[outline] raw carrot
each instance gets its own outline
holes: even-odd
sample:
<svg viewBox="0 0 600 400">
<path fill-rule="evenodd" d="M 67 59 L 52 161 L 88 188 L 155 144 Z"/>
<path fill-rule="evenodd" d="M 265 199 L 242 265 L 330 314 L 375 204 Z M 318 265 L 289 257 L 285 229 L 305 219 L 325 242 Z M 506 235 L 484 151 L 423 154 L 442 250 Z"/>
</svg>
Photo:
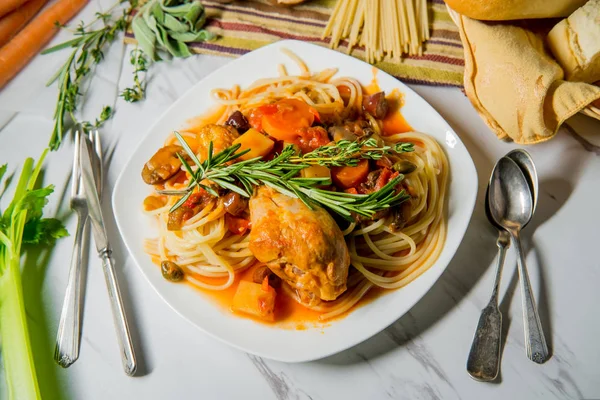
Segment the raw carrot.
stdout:
<svg viewBox="0 0 600 400">
<path fill-rule="evenodd" d="M 25 3 L 29 1 L 30 0 L 4 0 L 0 1 L 0 17 L 1 17 L 19 8 Z"/>
<path fill-rule="evenodd" d="M 61 25 L 65 24 L 87 4 L 88 0 L 58 0 L 52 5 L 37 16 L 18 34 L 0 49 L 0 89 L 17 74 L 46 44 L 59 30 L 57 23 Z"/>
<path fill-rule="evenodd" d="M 48 0 L 30 0 L 24 4 L 24 5 L 0 18 L 0 48 L 5 44 L 22 29 L 25 25 L 41 8 Z"/>
</svg>

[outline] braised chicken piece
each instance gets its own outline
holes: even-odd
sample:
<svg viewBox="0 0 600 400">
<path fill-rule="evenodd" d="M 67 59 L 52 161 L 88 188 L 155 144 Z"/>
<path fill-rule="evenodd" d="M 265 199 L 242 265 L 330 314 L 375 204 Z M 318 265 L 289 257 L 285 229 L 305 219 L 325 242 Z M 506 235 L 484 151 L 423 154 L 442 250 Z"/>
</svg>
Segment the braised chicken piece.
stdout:
<svg viewBox="0 0 600 400">
<path fill-rule="evenodd" d="M 142 172 L 142 177 L 145 183 L 152 185 L 157 184 L 162 184 L 178 172 L 181 167 L 181 162 L 178 157 L 178 154 L 183 157 L 188 157 L 183 147 L 176 145 L 170 145 L 160 148 L 144 166 Z"/>
<path fill-rule="evenodd" d="M 332 217 L 322 208 L 314 205 L 312 211 L 301 200 L 287 196 L 265 186 L 260 186 L 249 202 L 252 227 L 249 248 L 258 260 L 264 263 L 283 280 L 298 291 L 302 300 L 309 304 L 315 304 L 322 300 L 334 300 L 345 291 L 350 261 L 348 249 L 341 231 Z"/>
<path fill-rule="evenodd" d="M 239 137 L 238 131 L 233 127 L 228 125 L 224 126 L 213 124 L 209 124 L 200 129 L 197 134 L 198 138 L 197 140 L 200 144 L 198 149 L 196 150 L 196 154 L 201 161 L 204 161 L 208 155 L 209 142 L 213 141 L 213 154 L 216 154 L 224 150 L 232 145 L 235 139 Z"/>
</svg>

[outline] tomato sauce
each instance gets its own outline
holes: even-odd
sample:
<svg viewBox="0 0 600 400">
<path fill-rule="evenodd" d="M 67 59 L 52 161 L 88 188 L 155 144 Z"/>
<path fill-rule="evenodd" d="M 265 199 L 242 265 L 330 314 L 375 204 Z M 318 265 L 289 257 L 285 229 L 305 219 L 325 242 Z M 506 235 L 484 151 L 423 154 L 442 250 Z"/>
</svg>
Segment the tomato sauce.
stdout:
<svg viewBox="0 0 600 400">
<path fill-rule="evenodd" d="M 277 288 L 277 294 L 275 310 L 275 322 L 270 322 L 259 319 L 243 313 L 234 313 L 231 308 L 232 301 L 240 281 L 244 280 L 251 281 L 254 270 L 260 265 L 255 265 L 237 274 L 234 283 L 228 288 L 224 290 L 216 291 L 198 288 L 190 283 L 186 283 L 203 294 L 202 295 L 221 309 L 231 313 L 238 317 L 251 319 L 257 322 L 279 328 L 304 330 L 305 329 L 315 327 L 323 327 L 327 326 L 329 321 L 322 321 L 318 319 L 321 313 L 307 308 L 299 304 L 293 299 L 283 292 L 281 288 Z M 226 278 L 212 278 L 202 277 L 195 275 L 194 278 L 208 284 L 219 285 L 226 282 Z"/>
<path fill-rule="evenodd" d="M 386 99 L 388 102 L 389 110 L 386 116 L 383 120 L 383 131 L 385 135 L 390 135 L 398 133 L 410 132 L 414 130 L 408 123 L 401 113 L 401 109 L 404 104 L 402 93 L 398 89 L 394 89 L 386 95 Z M 373 77 L 369 85 L 363 87 L 364 94 L 371 95 L 381 91 L 377 77 L 378 69 L 374 67 L 372 68 Z"/>
</svg>

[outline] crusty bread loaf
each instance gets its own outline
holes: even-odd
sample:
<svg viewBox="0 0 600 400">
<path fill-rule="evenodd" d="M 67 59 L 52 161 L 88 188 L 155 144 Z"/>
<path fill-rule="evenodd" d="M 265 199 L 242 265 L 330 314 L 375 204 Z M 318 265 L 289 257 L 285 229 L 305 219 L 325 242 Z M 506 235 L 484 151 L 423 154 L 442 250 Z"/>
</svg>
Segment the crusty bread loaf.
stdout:
<svg viewBox="0 0 600 400">
<path fill-rule="evenodd" d="M 591 0 L 567 18 L 559 22 L 550 32 L 547 37 L 547 42 L 554 56 L 564 70 L 566 79 L 572 81 L 580 81 L 590 83 L 600 80 L 600 0 Z"/>
<path fill-rule="evenodd" d="M 587 2 L 585 0 L 444 0 L 448 6 L 459 13 L 471 18 L 481 20 L 508 20 L 540 18 L 566 17 Z"/>
</svg>

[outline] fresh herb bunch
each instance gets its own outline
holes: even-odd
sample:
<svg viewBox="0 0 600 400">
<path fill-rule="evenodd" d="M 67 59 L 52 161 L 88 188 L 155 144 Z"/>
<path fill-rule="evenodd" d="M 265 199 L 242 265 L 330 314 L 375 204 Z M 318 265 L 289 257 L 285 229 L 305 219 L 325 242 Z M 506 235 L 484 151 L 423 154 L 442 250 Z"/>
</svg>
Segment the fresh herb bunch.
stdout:
<svg viewBox="0 0 600 400">
<path fill-rule="evenodd" d="M 204 7 L 199 0 L 151 0 L 142 6 L 132 21 L 132 29 L 135 37 L 143 51 L 154 61 L 164 58 L 177 57 L 187 57 L 193 55 L 186 43 L 210 40 L 215 35 L 203 29 L 206 19 Z"/>
<path fill-rule="evenodd" d="M 38 189 L 34 188 L 41 169 L 42 162 L 47 152 L 46 149 L 35 166 L 33 159 L 27 158 L 24 164 L 12 200 L 5 211 L 0 213 L 0 341 L 2 345 L 2 357 L 7 379 L 9 398 L 41 399 L 41 394 L 37 379 L 27 321 L 21 276 L 21 258 L 24 244 L 52 244 L 54 240 L 69 235 L 59 220 L 52 218 L 43 218 L 42 211 L 47 202 L 47 198 L 53 191 L 53 185 Z M 6 165 L 0 167 L 0 179 L 1 181 L 7 169 Z"/>
<path fill-rule="evenodd" d="M 133 103 L 144 99 L 145 95 L 146 82 L 142 79 L 140 79 L 140 73 L 147 71 L 147 67 L 148 61 L 143 51 L 138 48 L 136 48 L 130 52 L 130 62 L 134 67 L 134 83 L 133 87 L 124 89 L 120 96 L 124 98 L 125 101 Z"/>
<path fill-rule="evenodd" d="M 253 192 L 253 187 L 263 184 L 272 188 L 283 194 L 298 198 L 310 208 L 316 204 L 327 208 L 337 213 L 349 221 L 353 221 L 353 214 L 371 218 L 376 212 L 399 204 L 410 197 L 403 191 L 396 193 L 395 187 L 403 180 L 404 176 L 400 175 L 390 180 L 383 188 L 371 194 L 352 194 L 322 189 L 318 187 L 331 184 L 330 178 L 303 178 L 297 176 L 301 170 L 310 166 L 310 162 L 304 162 L 302 157 L 296 157 L 296 151 L 292 145 L 288 146 L 276 157 L 269 161 L 262 161 L 260 157 L 232 163 L 250 150 L 238 152 L 240 145 L 234 145 L 214 155 L 212 141 L 209 146 L 207 159 L 203 162 L 199 160 L 181 135 L 175 132 L 177 138 L 196 168 L 192 168 L 185 158 L 177 154 L 184 168 L 191 176 L 188 188 L 183 191 L 160 191 L 160 193 L 172 195 L 183 195 L 171 209 L 173 211 L 185 203 L 192 193 L 192 189 L 197 186 L 218 197 L 214 189 L 201 182 L 208 180 L 248 198 Z M 378 157 L 385 151 L 381 148 L 364 145 L 368 142 L 358 143 L 358 149 L 349 154 L 346 159 L 336 158 L 329 162 L 322 158 L 319 165 L 333 166 L 338 165 L 353 165 L 357 155 L 367 158 Z M 345 143 L 342 147 L 354 148 Z M 391 152 L 391 147 L 385 152 Z M 372 154 L 368 149 L 374 149 Z"/>
<path fill-rule="evenodd" d="M 69 117 L 75 124 L 80 123 L 85 126 L 93 126 L 98 127 L 113 115 L 109 107 L 105 107 L 95 124 L 84 121 L 78 121 L 75 115 L 83 81 L 90 73 L 94 64 L 98 64 L 104 58 L 104 50 L 106 46 L 114 41 L 118 33 L 124 31 L 127 26 L 127 18 L 137 3 L 137 0 L 128 0 L 129 6 L 122 9 L 119 17 L 114 18 L 115 9 L 126 1 L 121 0 L 104 13 L 96 13 L 96 18 L 90 23 L 86 25 L 82 22 L 77 26 L 73 33 L 77 37 L 45 50 L 41 54 L 47 54 L 68 48 L 73 48 L 72 52 L 63 65 L 50 80 L 47 85 L 58 82 L 59 92 L 54 118 L 55 123 L 49 146 L 51 150 L 58 150 L 66 131 L 66 121 Z M 102 23 L 101 27 L 97 29 L 92 28 L 98 23 Z"/>
<path fill-rule="evenodd" d="M 298 157 L 292 157 L 290 161 L 314 165 L 315 164 L 328 167 L 337 166 L 356 166 L 363 159 L 379 160 L 385 155 L 394 152 L 398 153 L 414 151 L 414 143 L 396 143 L 393 147 L 386 145 L 378 147 L 377 142 L 374 138 L 370 138 L 364 141 L 354 141 L 342 140 L 334 144 L 322 146 L 310 152 Z"/>
</svg>

